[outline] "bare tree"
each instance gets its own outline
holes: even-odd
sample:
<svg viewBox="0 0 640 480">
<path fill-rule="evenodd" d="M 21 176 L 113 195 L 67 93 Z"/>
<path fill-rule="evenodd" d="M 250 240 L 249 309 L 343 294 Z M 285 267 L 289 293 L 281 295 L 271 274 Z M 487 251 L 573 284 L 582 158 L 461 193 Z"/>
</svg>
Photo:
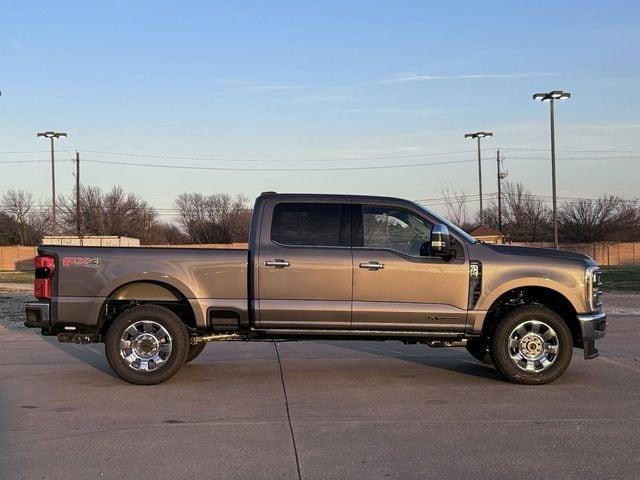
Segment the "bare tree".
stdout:
<svg viewBox="0 0 640 480">
<path fill-rule="evenodd" d="M 542 201 L 529 191 L 519 182 L 504 182 L 502 192 L 503 196 L 502 211 L 503 226 L 502 230 L 512 241 L 543 241 L 548 237 L 550 229 L 550 210 Z M 491 199 L 485 212 L 484 219 L 487 225 L 497 229 L 498 220 L 497 203 L 495 199 Z"/>
<path fill-rule="evenodd" d="M 19 190 L 9 190 L 3 194 L 0 200 L 0 207 L 2 211 L 6 216 L 3 226 L 2 234 L 6 241 L 22 245 L 26 245 L 38 243 L 41 237 L 45 223 L 41 221 L 46 218 L 46 212 L 42 206 L 38 206 L 32 194 L 28 192 Z"/>
<path fill-rule="evenodd" d="M 145 234 L 145 243 L 155 245 L 176 245 L 189 243 L 189 237 L 184 233 L 177 226 L 172 223 L 161 221 L 159 221 L 152 224 Z"/>
<path fill-rule="evenodd" d="M 441 186 L 441 192 L 444 199 L 447 212 L 447 218 L 454 224 L 463 228 L 470 228 L 467 204 L 469 197 L 466 190 L 463 189 L 457 190 L 453 184 L 446 184 Z"/>
<path fill-rule="evenodd" d="M 179 213 L 179 222 L 185 232 L 194 243 L 227 243 L 247 241 L 251 214 L 251 210 L 247 206 L 247 198 L 241 195 L 235 197 L 225 194 L 204 195 L 199 193 L 183 193 L 177 197 L 174 204 Z"/>
<path fill-rule="evenodd" d="M 627 241 L 639 239 L 640 234 L 640 209 L 637 202 L 630 202 L 613 195 L 605 195 L 596 200 L 585 199 L 566 203 L 561 206 L 558 213 L 558 219 L 561 235 L 564 241 L 569 242 L 584 243 L 608 241 Z"/>
<path fill-rule="evenodd" d="M 81 221 L 81 230 L 84 235 L 116 235 L 140 238 L 143 243 L 148 243 L 147 236 L 158 222 L 157 212 L 142 199 L 132 193 L 126 193 L 119 185 L 106 192 L 97 187 L 86 186 L 80 189 L 80 212 L 77 211 L 75 194 L 59 197 L 60 212 L 64 231 L 69 234 L 75 234 L 77 230 L 77 219 L 79 214 Z"/>
</svg>

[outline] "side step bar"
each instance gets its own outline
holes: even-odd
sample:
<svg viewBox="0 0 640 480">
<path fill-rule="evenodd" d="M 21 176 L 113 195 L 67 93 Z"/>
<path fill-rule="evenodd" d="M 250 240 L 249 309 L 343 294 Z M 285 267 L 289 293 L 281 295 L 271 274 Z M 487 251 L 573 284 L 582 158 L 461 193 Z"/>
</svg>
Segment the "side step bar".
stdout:
<svg viewBox="0 0 640 480">
<path fill-rule="evenodd" d="M 251 329 L 252 333 L 270 335 L 297 336 L 337 336 L 352 337 L 356 336 L 361 337 L 378 337 L 399 338 L 412 337 L 445 341 L 444 339 L 462 339 L 465 333 L 459 332 L 437 332 L 415 331 L 366 330 L 345 330 L 337 329 L 333 330 L 317 329 L 279 329 Z"/>
</svg>

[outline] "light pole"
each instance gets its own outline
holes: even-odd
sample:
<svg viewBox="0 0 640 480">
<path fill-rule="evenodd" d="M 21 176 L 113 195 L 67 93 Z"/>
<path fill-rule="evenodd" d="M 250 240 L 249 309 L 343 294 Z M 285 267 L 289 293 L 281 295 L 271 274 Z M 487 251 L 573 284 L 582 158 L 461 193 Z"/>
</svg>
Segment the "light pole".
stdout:
<svg viewBox="0 0 640 480">
<path fill-rule="evenodd" d="M 50 139 L 51 151 L 51 167 L 52 189 L 52 206 L 53 234 L 57 235 L 56 208 L 55 178 L 54 139 L 62 137 L 67 137 L 67 133 L 48 131 L 45 132 L 37 133 L 37 137 L 44 137 Z"/>
<path fill-rule="evenodd" d="M 492 137 L 493 133 L 489 132 L 485 132 L 479 131 L 480 132 L 469 133 L 465 134 L 465 138 L 477 139 L 477 149 L 478 163 L 479 185 L 479 199 L 480 217 L 480 221 L 483 222 L 484 221 L 483 212 L 483 205 L 482 184 L 481 161 L 481 138 L 488 137 Z"/>
<path fill-rule="evenodd" d="M 555 90 L 545 93 L 537 93 L 533 95 L 533 100 L 550 101 L 550 121 L 551 143 L 552 182 L 553 221 L 554 237 L 554 248 L 559 249 L 558 236 L 557 213 L 556 179 L 555 154 L 555 121 L 554 104 L 555 100 L 570 99 L 570 93 L 559 90 Z"/>
</svg>

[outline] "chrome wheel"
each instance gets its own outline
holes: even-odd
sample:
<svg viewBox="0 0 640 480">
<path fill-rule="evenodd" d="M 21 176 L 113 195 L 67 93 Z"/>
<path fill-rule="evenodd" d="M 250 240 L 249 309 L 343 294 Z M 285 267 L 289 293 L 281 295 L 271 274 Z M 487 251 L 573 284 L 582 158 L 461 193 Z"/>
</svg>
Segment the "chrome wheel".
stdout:
<svg viewBox="0 0 640 480">
<path fill-rule="evenodd" d="M 145 320 L 135 322 L 126 328 L 123 333 L 120 340 L 120 355 L 125 361 L 129 368 L 138 371 L 154 371 L 161 367 L 170 357 L 172 349 L 172 339 L 169 333 L 164 327 L 155 321 Z"/>
<path fill-rule="evenodd" d="M 557 360 L 560 345 L 558 336 L 552 327 L 543 322 L 535 320 L 527 320 L 517 325 L 512 331 L 509 337 L 509 353 L 511 358 L 518 368 L 525 371 L 538 373 L 547 370 Z"/>
</svg>

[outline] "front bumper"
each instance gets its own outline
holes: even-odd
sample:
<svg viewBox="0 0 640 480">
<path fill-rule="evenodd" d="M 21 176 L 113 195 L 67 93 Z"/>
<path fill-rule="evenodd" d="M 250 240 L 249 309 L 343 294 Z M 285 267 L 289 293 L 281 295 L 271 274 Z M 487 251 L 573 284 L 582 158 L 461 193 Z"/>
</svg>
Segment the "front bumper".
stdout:
<svg viewBox="0 0 640 480">
<path fill-rule="evenodd" d="M 44 331 L 48 331 L 50 327 L 50 307 L 49 303 L 40 302 L 26 303 L 26 320 L 23 324 L 29 328 L 40 328 Z"/>
<path fill-rule="evenodd" d="M 577 316 L 581 330 L 584 353 L 584 359 L 590 359 L 595 358 L 599 355 L 598 351 L 595 347 L 595 340 L 605 337 L 606 331 L 606 323 L 607 315 L 603 312 L 595 312 L 597 313 L 583 314 Z"/>
</svg>

